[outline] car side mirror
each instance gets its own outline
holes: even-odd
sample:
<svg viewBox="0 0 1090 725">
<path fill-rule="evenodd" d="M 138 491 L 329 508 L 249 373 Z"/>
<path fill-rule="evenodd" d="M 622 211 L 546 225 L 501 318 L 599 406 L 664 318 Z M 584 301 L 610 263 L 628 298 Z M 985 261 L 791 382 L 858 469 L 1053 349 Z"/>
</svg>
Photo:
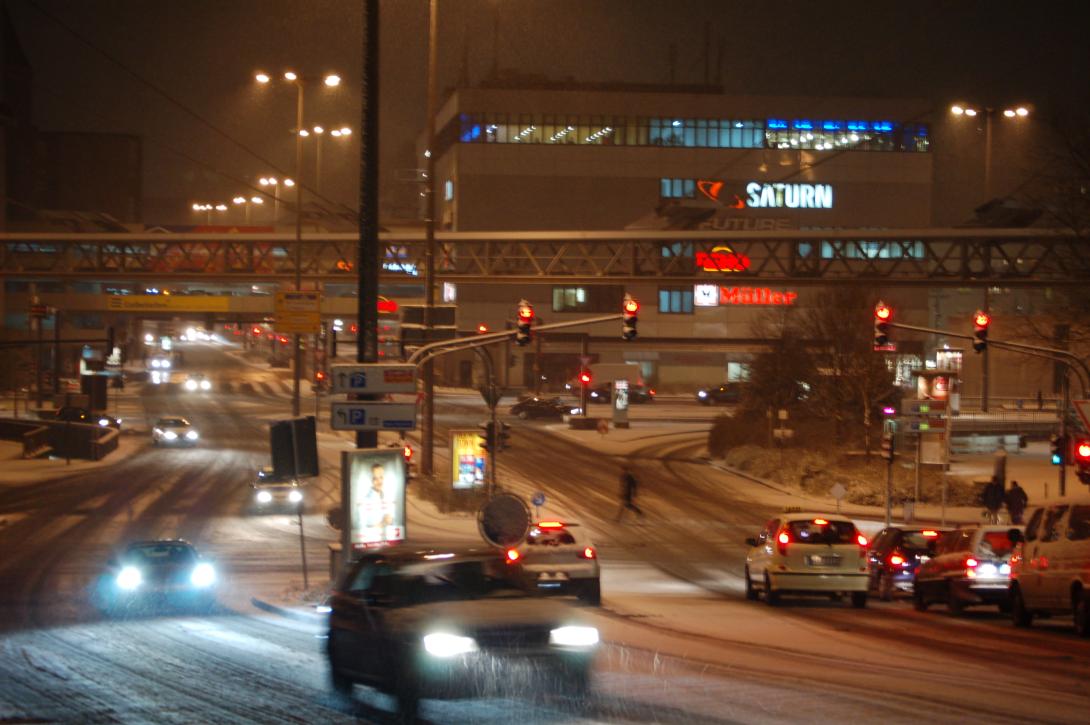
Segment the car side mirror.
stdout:
<svg viewBox="0 0 1090 725">
<path fill-rule="evenodd" d="M 1024 535 L 1022 531 L 1016 528 L 1012 528 L 1007 532 L 1008 538 L 1012 544 L 1017 544 L 1022 542 L 1025 540 Z"/>
<path fill-rule="evenodd" d="M 748 537 L 745 541 L 746 544 L 751 547 L 756 547 L 758 544 L 756 537 Z"/>
</svg>

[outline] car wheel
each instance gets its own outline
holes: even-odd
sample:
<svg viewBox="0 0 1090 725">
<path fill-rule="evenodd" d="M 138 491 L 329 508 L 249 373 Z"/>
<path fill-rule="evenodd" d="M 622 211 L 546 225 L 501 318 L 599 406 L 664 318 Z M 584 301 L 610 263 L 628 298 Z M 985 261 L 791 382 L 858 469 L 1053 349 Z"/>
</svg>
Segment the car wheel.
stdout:
<svg viewBox="0 0 1090 725">
<path fill-rule="evenodd" d="M 596 578 L 586 583 L 582 586 L 581 591 L 578 598 L 582 601 L 592 606 L 601 606 L 600 580 Z"/>
<path fill-rule="evenodd" d="M 957 597 L 952 585 L 948 585 L 947 598 L 947 604 L 949 612 L 953 615 L 958 616 L 962 614 L 964 610 L 964 604 Z"/>
<path fill-rule="evenodd" d="M 768 574 L 764 574 L 764 594 L 766 603 L 770 606 L 778 606 L 780 602 L 780 593 L 772 589 Z"/>
<path fill-rule="evenodd" d="M 927 610 L 929 604 L 923 593 L 923 589 L 919 582 L 916 582 L 914 586 L 914 608 L 918 611 L 923 612 Z"/>
<path fill-rule="evenodd" d="M 1085 592 L 1076 592 L 1074 595 L 1075 599 L 1073 608 L 1075 632 L 1081 637 L 1086 638 L 1090 638 L 1090 596 Z"/>
<path fill-rule="evenodd" d="M 1024 628 L 1032 626 L 1033 613 L 1027 609 L 1023 596 L 1018 587 L 1014 587 L 1011 593 L 1011 613 L 1014 626 Z"/>
<path fill-rule="evenodd" d="M 893 600 L 893 585 L 892 578 L 888 573 L 880 572 L 878 576 L 877 588 L 880 600 L 887 602 Z"/>
<path fill-rule="evenodd" d="M 865 608 L 867 603 L 868 593 L 864 591 L 857 591 L 850 594 L 851 606 L 858 609 Z"/>
<path fill-rule="evenodd" d="M 748 566 L 744 569 L 745 587 L 745 600 L 754 601 L 758 599 L 758 592 L 753 586 Z"/>
</svg>

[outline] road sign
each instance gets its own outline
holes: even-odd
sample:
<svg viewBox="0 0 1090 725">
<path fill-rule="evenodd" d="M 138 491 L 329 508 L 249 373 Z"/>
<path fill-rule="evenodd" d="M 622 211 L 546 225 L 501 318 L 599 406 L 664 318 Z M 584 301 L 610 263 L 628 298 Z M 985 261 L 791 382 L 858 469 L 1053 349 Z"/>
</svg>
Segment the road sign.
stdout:
<svg viewBox="0 0 1090 725">
<path fill-rule="evenodd" d="M 847 494 L 847 490 L 841 483 L 837 482 L 831 487 L 829 492 L 838 503 L 839 504 L 840 500 Z"/>
<path fill-rule="evenodd" d="M 905 406 L 904 415 L 929 417 L 933 416 L 940 417 L 945 415 L 947 408 L 947 400 L 929 400 L 908 400 Z"/>
<path fill-rule="evenodd" d="M 1079 417 L 1082 421 L 1086 431 L 1090 432 L 1090 400 L 1074 400 L 1072 402 Z"/>
<path fill-rule="evenodd" d="M 539 507 L 545 504 L 546 498 L 544 492 L 536 492 L 533 494 L 532 501 L 533 505 Z"/>
<path fill-rule="evenodd" d="M 313 334 L 320 331 L 320 312 L 321 296 L 319 291 L 315 290 L 304 291 L 278 292 L 275 298 L 275 330 L 280 333 L 299 334 Z"/>
<path fill-rule="evenodd" d="M 915 433 L 934 431 L 942 431 L 946 429 L 946 422 L 945 418 L 926 418 L 922 419 L 911 419 L 907 420 L 909 431 Z"/>
<path fill-rule="evenodd" d="M 31 317 L 42 318 L 48 315 L 48 305 L 36 303 L 29 306 L 29 313 Z"/>
<path fill-rule="evenodd" d="M 335 430 L 371 431 L 390 430 L 410 431 L 416 429 L 416 404 L 412 403 L 362 402 L 333 402 L 331 406 L 331 427 Z"/>
<path fill-rule="evenodd" d="M 374 363 L 372 364 L 349 364 L 332 366 L 332 393 L 416 393 L 415 370 L 414 365 Z"/>
</svg>

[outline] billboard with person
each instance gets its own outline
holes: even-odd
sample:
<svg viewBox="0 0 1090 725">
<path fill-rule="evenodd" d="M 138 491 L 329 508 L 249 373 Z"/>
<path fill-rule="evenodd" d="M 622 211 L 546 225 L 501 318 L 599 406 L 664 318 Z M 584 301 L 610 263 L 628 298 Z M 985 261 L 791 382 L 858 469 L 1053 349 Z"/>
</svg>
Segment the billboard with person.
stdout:
<svg viewBox="0 0 1090 725">
<path fill-rule="evenodd" d="M 349 494 L 349 535 L 352 548 L 357 549 L 381 546 L 399 542 L 406 538 L 405 507 L 406 464 L 401 448 L 388 449 L 368 449 L 356 451 L 346 451 L 342 453 L 342 475 L 346 477 L 345 487 Z"/>
</svg>

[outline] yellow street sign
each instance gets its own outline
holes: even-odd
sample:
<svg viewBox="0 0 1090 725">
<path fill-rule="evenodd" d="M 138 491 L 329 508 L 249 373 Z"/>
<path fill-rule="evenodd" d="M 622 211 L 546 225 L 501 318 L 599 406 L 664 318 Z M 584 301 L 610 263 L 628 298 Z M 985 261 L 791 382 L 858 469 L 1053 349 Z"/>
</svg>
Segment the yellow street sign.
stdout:
<svg viewBox="0 0 1090 725">
<path fill-rule="evenodd" d="M 277 292 L 275 299 L 275 318 L 274 327 L 277 332 L 291 334 L 313 334 L 320 331 L 320 314 L 321 296 L 319 290 L 305 291 Z"/>
</svg>

